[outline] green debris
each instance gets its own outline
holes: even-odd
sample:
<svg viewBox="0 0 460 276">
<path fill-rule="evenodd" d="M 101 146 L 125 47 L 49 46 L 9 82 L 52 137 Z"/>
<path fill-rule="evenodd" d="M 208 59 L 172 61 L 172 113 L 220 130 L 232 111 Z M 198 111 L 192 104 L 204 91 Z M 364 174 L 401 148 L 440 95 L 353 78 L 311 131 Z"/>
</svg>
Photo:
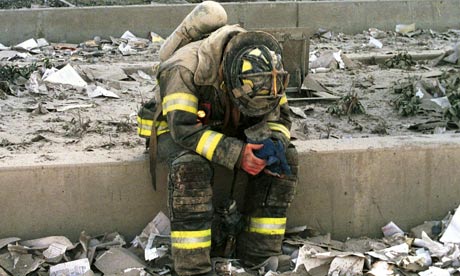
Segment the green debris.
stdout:
<svg viewBox="0 0 460 276">
<path fill-rule="evenodd" d="M 394 93 L 400 94 L 390 102 L 401 116 L 412 116 L 416 114 L 420 111 L 421 100 L 416 94 L 414 86 L 415 81 L 410 77 L 408 82 L 396 83 L 394 87 Z"/>
<path fill-rule="evenodd" d="M 407 70 L 411 68 L 412 66 L 416 65 L 416 63 L 413 59 L 411 55 L 410 55 L 406 52 L 401 52 L 389 59 L 384 62 L 384 67 L 389 68 L 395 68 Z"/>
<path fill-rule="evenodd" d="M 444 113 L 444 118 L 448 120 L 448 123 L 452 125 L 452 124 L 458 128 L 460 128 L 460 73 L 450 74 L 445 73 L 441 77 L 441 83 L 445 87 L 447 96 L 452 106 Z"/>
<path fill-rule="evenodd" d="M 357 92 L 349 92 L 348 94 L 342 97 L 334 104 L 330 106 L 326 111 L 332 115 L 340 117 L 340 116 L 345 115 L 349 116 L 353 114 L 365 114 L 366 112 L 364 107 L 360 101 L 358 97 Z"/>
<path fill-rule="evenodd" d="M 12 83 L 16 84 L 19 79 L 29 79 L 30 75 L 35 71 L 37 70 L 37 67 L 35 63 L 25 66 L 6 65 L 0 66 L 0 82 L 4 81 L 14 84 Z"/>
</svg>

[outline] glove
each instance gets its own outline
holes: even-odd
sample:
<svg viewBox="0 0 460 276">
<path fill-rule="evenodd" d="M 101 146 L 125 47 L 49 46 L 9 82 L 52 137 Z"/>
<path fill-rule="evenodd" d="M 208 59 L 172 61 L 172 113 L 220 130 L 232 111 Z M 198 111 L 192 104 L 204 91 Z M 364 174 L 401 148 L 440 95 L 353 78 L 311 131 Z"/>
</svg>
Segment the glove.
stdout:
<svg viewBox="0 0 460 276">
<path fill-rule="evenodd" d="M 240 166 L 243 170 L 252 175 L 256 175 L 260 173 L 264 168 L 266 165 L 266 161 L 262 159 L 258 158 L 254 155 L 253 151 L 261 149 L 264 146 L 260 144 L 254 144 L 248 143 L 250 144 L 246 144 L 243 150 L 241 162 Z"/>
<path fill-rule="evenodd" d="M 266 139 L 260 142 L 263 146 L 263 148 L 259 149 L 254 152 L 255 156 L 266 161 L 265 173 L 279 177 L 283 175 L 290 175 L 291 173 L 290 167 L 287 162 L 284 145 L 280 140 Z"/>
</svg>

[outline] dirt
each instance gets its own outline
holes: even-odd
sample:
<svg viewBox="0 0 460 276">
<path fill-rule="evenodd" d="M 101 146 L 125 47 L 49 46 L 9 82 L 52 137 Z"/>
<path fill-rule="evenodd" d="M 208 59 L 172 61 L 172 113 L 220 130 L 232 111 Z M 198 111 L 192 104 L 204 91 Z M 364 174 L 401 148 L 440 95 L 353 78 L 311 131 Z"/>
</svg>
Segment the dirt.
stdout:
<svg viewBox="0 0 460 276">
<path fill-rule="evenodd" d="M 126 149 L 142 152 L 144 148 L 144 139 L 138 137 L 136 127 L 136 113 L 142 102 L 148 100 L 155 83 L 153 66 L 158 60 L 158 50 L 161 43 L 140 39 L 130 55 L 123 56 L 117 48 L 120 40 L 101 40 L 97 38 L 80 44 L 62 48 L 63 44 L 43 47 L 40 52 L 34 53 L 27 57 L 0 61 L 1 67 L 23 68 L 34 64 L 41 76 L 46 66 L 61 68 L 69 62 L 89 84 L 103 87 L 116 94 L 121 98 L 89 98 L 86 88 L 78 88 L 67 85 L 44 83 L 39 78 L 38 83 L 47 87 L 47 92 L 32 93 L 27 78 L 10 80 L 9 87 L 0 88 L 0 163 L 6 162 L 17 154 L 36 154 L 42 157 L 38 160 L 52 160 L 54 153 L 82 151 L 108 151 Z M 388 32 L 380 40 L 384 45 L 382 49 L 368 47 L 369 35 L 367 31 L 357 35 L 349 35 L 326 33 L 311 39 L 310 52 L 318 56 L 341 50 L 342 54 L 355 57 L 354 66 L 340 70 L 335 63 L 328 67 L 334 67 L 327 73 L 310 73 L 313 79 L 323 84 L 331 94 L 340 97 L 355 94 L 354 104 L 361 104 L 365 114 L 346 114 L 339 116 L 331 114 L 331 110 L 341 110 L 336 101 L 293 101 L 289 104 L 298 110 L 304 118 L 294 114 L 293 136 L 299 140 L 324 139 L 340 139 L 392 135 L 411 135 L 418 133 L 408 127 L 431 120 L 440 120 L 445 123 L 423 129 L 425 133 L 449 133 L 459 131 L 451 125 L 447 125 L 443 116 L 445 110 L 435 109 L 435 111 L 420 110 L 413 116 L 402 117 L 391 103 L 399 95 L 394 93 L 394 84 L 420 77 L 440 78 L 441 74 L 458 75 L 458 65 L 442 62 L 432 67 L 432 60 L 420 60 L 404 69 L 386 68 L 381 65 L 356 61 L 356 54 L 377 54 L 435 50 L 450 51 L 459 38 L 460 32 L 454 30 L 443 33 L 435 33 L 424 29 L 420 34 L 410 37 Z M 103 67 L 104 76 L 92 76 L 88 71 Z M 80 105 L 80 107 L 66 110 L 70 105 Z"/>
</svg>

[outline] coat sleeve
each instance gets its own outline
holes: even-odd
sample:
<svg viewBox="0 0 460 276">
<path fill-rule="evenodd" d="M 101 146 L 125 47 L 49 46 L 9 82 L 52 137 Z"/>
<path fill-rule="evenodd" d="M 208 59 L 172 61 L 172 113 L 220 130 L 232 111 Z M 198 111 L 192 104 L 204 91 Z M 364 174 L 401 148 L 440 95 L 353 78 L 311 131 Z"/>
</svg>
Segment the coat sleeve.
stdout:
<svg viewBox="0 0 460 276">
<path fill-rule="evenodd" d="M 287 99 L 286 94 L 284 94 L 281 99 L 279 104 L 277 108 L 268 115 L 267 122 L 268 127 L 272 130 L 272 137 L 282 141 L 286 149 L 289 144 L 291 138 L 290 131 L 292 123 L 290 116 L 290 111 Z"/>
<path fill-rule="evenodd" d="M 162 115 L 166 118 L 169 130 L 174 141 L 186 149 L 194 151 L 209 160 L 215 163 L 226 167 L 232 169 L 236 166 L 244 145 L 243 141 L 237 139 L 232 137 L 228 137 L 216 131 L 211 130 L 209 126 L 203 125 L 198 119 L 197 114 L 199 102 L 197 89 L 193 83 L 193 75 L 191 71 L 181 66 L 175 66 L 160 73 L 159 78 L 160 91 L 162 100 Z"/>
</svg>

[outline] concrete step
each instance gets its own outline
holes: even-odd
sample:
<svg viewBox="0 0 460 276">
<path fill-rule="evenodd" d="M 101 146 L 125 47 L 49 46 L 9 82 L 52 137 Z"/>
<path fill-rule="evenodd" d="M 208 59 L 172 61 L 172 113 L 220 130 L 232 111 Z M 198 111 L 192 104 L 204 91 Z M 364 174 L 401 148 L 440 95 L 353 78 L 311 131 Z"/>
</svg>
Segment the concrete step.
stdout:
<svg viewBox="0 0 460 276">
<path fill-rule="evenodd" d="M 304 141 L 295 143 L 299 151 L 301 167 L 296 197 L 289 211 L 288 222 L 290 226 L 306 224 L 325 233 L 330 232 L 335 239 L 363 236 L 381 236 L 380 227 L 393 220 L 405 231 L 427 220 L 438 220 L 460 203 L 460 172 L 457 167 L 460 162 L 460 135 L 447 135 L 425 135 L 406 137 L 393 137 Z M 167 196 L 166 169 L 165 165 L 158 167 L 157 180 L 158 191 L 154 192 L 150 182 L 147 157 L 141 149 L 129 151 L 107 151 L 60 153 L 51 154 L 44 161 L 43 156 L 23 154 L 0 159 L 0 202 L 2 203 L 0 237 L 18 236 L 22 238 L 35 238 L 50 235 L 65 235 L 75 240 L 83 229 L 92 234 L 117 231 L 130 238 L 140 233 L 147 223 L 161 210 L 167 214 L 166 200 Z M 229 195 L 232 172 L 217 167 L 214 200 L 219 201 Z M 244 174 L 240 174 L 236 192 L 237 198 L 241 204 L 244 196 Z"/>
</svg>

